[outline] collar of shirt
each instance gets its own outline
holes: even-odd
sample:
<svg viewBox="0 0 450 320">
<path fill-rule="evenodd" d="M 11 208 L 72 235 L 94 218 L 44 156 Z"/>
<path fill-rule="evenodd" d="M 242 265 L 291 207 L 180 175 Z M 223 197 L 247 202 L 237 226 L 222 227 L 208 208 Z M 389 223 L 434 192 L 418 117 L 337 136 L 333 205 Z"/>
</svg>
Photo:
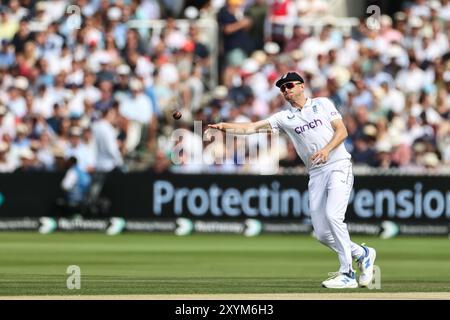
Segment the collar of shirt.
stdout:
<svg viewBox="0 0 450 320">
<path fill-rule="evenodd" d="M 311 105 L 312 104 L 312 100 L 311 98 L 307 98 L 305 104 L 302 109 L 296 108 L 292 106 L 290 106 L 291 111 L 294 112 L 298 111 L 300 112 L 305 108 Z"/>
</svg>

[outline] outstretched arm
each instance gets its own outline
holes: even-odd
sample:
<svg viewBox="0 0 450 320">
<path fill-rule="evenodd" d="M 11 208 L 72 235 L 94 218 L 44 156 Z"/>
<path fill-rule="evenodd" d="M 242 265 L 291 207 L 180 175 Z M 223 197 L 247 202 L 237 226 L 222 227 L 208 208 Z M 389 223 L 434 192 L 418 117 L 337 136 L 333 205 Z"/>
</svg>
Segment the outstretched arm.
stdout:
<svg viewBox="0 0 450 320">
<path fill-rule="evenodd" d="M 229 132 L 233 134 L 245 134 L 243 135 L 251 134 L 259 132 L 266 132 L 271 131 L 271 126 L 268 120 L 262 120 L 257 122 L 243 123 L 225 123 L 223 122 L 215 124 L 209 124 L 208 126 L 209 128 Z"/>
</svg>

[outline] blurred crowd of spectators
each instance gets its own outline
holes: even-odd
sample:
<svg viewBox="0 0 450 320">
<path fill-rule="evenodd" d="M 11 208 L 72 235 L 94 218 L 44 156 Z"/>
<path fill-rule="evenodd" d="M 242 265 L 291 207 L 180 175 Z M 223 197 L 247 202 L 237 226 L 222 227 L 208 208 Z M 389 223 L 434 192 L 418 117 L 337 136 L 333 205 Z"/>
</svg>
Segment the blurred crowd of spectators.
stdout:
<svg viewBox="0 0 450 320">
<path fill-rule="evenodd" d="M 360 20 L 353 28 L 341 27 L 333 15 L 333 2 L 322 0 L 233 0 L 197 1 L 197 9 L 188 6 L 190 1 L 148 0 L 109 0 L 49 1 L 13 0 L 4 2 L 0 10 L 0 172 L 63 169 L 67 158 L 76 157 L 81 168 L 86 171 L 110 171 L 116 168 L 132 170 L 150 169 L 156 172 L 272 172 L 274 167 L 295 168 L 303 166 L 287 137 L 282 135 L 276 146 L 268 135 L 260 134 L 232 143 L 215 143 L 212 154 L 207 154 L 209 142 L 203 140 L 201 135 L 207 124 L 222 121 L 258 121 L 285 107 L 285 102 L 274 84 L 279 76 L 291 70 L 299 72 L 305 79 L 307 97 L 327 96 L 334 102 L 343 116 L 350 135 L 345 143 L 356 165 L 421 171 L 425 169 L 440 170 L 450 167 L 450 52 L 449 48 L 450 0 L 430 1 L 420 0 L 405 2 L 401 11 L 392 16 L 382 15 L 377 25 L 368 27 L 364 10 Z M 160 34 L 144 27 L 132 28 L 127 22 L 164 19 L 166 23 Z M 219 43 L 212 43 L 207 29 L 198 24 L 199 18 L 215 21 L 219 28 Z M 218 86 L 210 87 L 215 51 L 218 56 L 220 70 Z M 241 143 L 258 150 L 255 156 L 233 152 Z M 175 129 L 184 129 L 183 139 L 175 141 L 172 135 Z M 174 109 L 181 110 L 183 115 L 179 122 L 170 117 Z M 180 28 L 177 18 L 189 20 L 189 28 Z M 80 15 L 66 9 L 72 4 L 80 7 Z M 319 29 L 306 23 L 311 20 L 324 22 Z M 199 129 L 194 127 L 195 120 L 203 122 Z M 274 164 L 275 154 L 281 156 Z"/>
</svg>

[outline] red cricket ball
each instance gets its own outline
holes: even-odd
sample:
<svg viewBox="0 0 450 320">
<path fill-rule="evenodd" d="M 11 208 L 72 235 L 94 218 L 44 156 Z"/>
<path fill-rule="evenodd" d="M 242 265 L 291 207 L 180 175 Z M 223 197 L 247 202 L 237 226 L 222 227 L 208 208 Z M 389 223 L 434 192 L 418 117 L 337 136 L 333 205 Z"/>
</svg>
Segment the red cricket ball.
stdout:
<svg viewBox="0 0 450 320">
<path fill-rule="evenodd" d="M 181 112 L 179 111 L 174 111 L 172 117 L 173 115 L 173 118 L 177 120 L 181 118 L 182 116 Z"/>
</svg>

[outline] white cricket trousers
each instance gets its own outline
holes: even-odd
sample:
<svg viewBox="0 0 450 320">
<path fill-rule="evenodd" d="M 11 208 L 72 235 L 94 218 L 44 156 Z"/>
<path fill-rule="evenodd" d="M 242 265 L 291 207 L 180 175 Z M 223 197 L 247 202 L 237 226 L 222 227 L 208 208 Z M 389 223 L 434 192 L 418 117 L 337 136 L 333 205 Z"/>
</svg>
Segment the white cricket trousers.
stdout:
<svg viewBox="0 0 450 320">
<path fill-rule="evenodd" d="M 348 231 L 347 226 L 344 222 L 346 210 L 353 185 L 354 177 L 350 160 L 343 160 L 327 165 L 325 168 L 321 168 L 310 173 L 309 187 L 309 199 L 311 216 L 315 237 L 322 243 L 329 247 L 337 253 L 339 258 L 340 266 L 339 272 L 344 273 L 353 271 L 352 264 L 352 257 L 359 257 L 364 253 L 364 249 L 351 241 Z"/>
</svg>

